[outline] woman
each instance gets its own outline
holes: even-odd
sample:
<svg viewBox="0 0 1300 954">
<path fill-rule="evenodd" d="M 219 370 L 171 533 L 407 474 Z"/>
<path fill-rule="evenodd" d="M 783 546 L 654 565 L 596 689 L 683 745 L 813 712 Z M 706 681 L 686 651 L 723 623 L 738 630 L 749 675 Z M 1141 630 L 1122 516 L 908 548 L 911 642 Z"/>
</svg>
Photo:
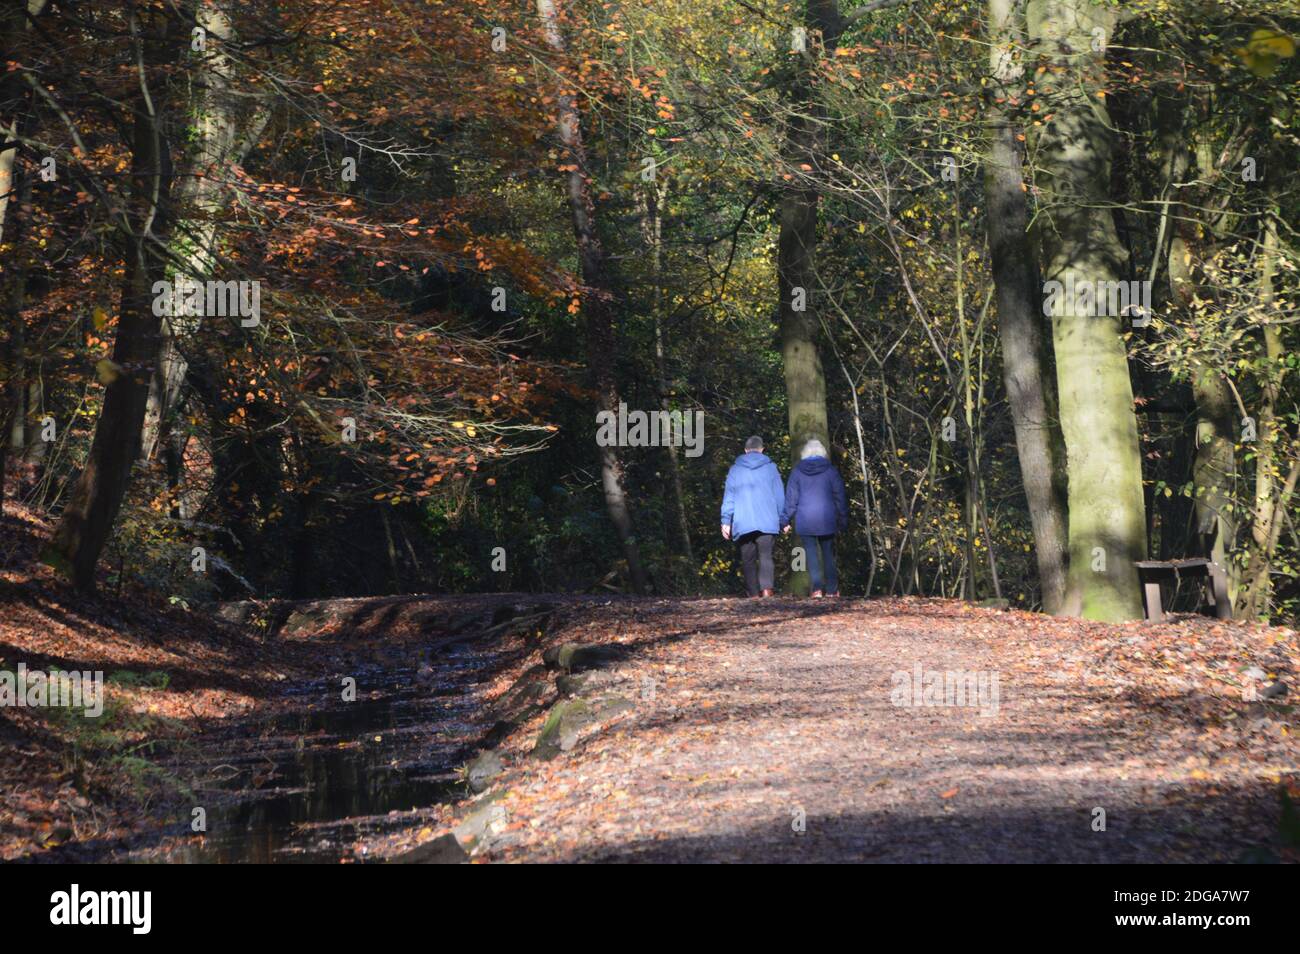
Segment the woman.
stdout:
<svg viewBox="0 0 1300 954">
<path fill-rule="evenodd" d="M 818 598 L 825 596 L 838 597 L 838 579 L 833 553 L 833 535 L 847 527 L 847 500 L 844 482 L 828 458 L 827 451 L 820 441 L 813 439 L 804 444 L 799 464 L 793 470 L 787 483 L 785 501 L 787 531 L 791 524 L 803 540 L 811 582 L 811 597 Z"/>
</svg>

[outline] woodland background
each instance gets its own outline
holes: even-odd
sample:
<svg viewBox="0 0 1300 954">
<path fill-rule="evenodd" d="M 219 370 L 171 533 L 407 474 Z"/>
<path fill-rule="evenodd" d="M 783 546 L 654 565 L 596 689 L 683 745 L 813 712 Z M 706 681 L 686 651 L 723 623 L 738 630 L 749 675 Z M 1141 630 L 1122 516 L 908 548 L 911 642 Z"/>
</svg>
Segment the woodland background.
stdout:
<svg viewBox="0 0 1300 954">
<path fill-rule="evenodd" d="M 1134 559 L 1212 555 L 1228 567 L 1237 614 L 1275 620 L 1300 616 L 1295 488 L 1300 474 L 1300 380 L 1296 352 L 1300 6 L 1292 0 L 777 2 L 773 0 L 218 2 L 28 0 L 3 4 L 0 181 L 0 389 L 5 504 L 51 525 L 45 558 L 83 589 L 148 590 L 187 605 L 212 599 L 520 590 L 719 594 L 739 589 L 716 518 L 726 470 L 748 434 L 762 433 L 784 472 L 809 436 L 826 439 L 851 491 L 852 527 L 839 547 L 845 593 L 1001 597 L 1018 606 L 1111 620 L 1141 615 Z M 705 411 L 705 455 L 691 460 L 670 448 L 596 448 L 594 413 L 622 401 L 632 408 Z M 260 281 L 261 322 L 153 314 L 156 281 Z M 1150 320 L 1043 311 L 1043 280 L 1151 281 Z"/>
</svg>

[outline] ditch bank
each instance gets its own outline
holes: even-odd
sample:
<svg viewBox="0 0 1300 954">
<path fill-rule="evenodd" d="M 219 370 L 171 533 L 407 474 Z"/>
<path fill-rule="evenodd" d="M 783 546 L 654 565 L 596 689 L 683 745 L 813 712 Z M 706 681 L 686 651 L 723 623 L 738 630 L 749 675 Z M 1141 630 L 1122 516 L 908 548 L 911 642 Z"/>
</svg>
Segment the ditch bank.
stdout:
<svg viewBox="0 0 1300 954">
<path fill-rule="evenodd" d="M 1 592 L 0 665 L 106 671 L 106 715 L 102 720 L 21 710 L 0 714 L 0 778 L 13 795 L 0 812 L 0 850 L 8 861 L 354 862 L 384 859 L 401 843 L 416 843 L 485 778 L 485 761 L 471 772 L 469 764 L 498 727 L 487 715 L 503 674 L 517 668 L 561 613 L 581 612 L 581 601 L 512 595 L 441 597 L 414 596 L 219 605 L 206 613 L 107 599 L 64 603 L 58 583 L 24 581 Z"/>
</svg>

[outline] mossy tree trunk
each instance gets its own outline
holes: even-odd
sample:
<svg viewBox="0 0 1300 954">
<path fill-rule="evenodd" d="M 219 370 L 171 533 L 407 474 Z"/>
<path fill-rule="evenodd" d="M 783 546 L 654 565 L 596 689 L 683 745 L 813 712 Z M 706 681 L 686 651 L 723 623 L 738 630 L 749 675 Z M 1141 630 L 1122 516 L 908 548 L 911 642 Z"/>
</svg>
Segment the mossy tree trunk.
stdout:
<svg viewBox="0 0 1300 954">
<path fill-rule="evenodd" d="M 1115 621 L 1142 617 L 1142 604 L 1135 561 L 1145 558 L 1146 544 L 1141 457 L 1132 388 L 1120 315 L 1098 314 L 1076 295 L 1056 294 L 1045 298 L 1050 303 L 1061 421 L 1068 464 L 1069 569 L 1064 611 L 1093 619 Z M 1031 45 L 1045 71 L 1037 77 L 1037 93 L 1048 119 L 1035 129 L 1036 182 L 1045 203 L 1038 229 L 1044 281 L 1061 283 L 1061 288 L 1100 288 L 1121 280 L 1126 256 L 1115 229 L 1110 195 L 1113 142 L 1105 99 L 1105 50 L 1117 22 L 1117 7 L 1092 0 L 1029 0 L 1026 19 Z"/>
<path fill-rule="evenodd" d="M 205 49 L 192 54 L 196 62 L 190 81 L 195 91 L 188 123 L 190 144 L 175 186 L 174 203 L 178 219 L 171 238 L 172 282 L 197 282 L 213 278 L 220 260 L 217 248 L 218 223 L 226 200 L 225 184 L 233 166 L 243 161 L 266 123 L 266 114 L 259 109 L 238 109 L 231 91 L 232 62 L 227 51 L 236 38 L 224 0 L 206 0 L 197 6 L 195 23 L 206 31 Z M 197 330 L 201 317 L 168 314 L 164 317 L 155 374 L 151 382 L 141 443 L 141 457 L 153 459 L 162 440 L 168 437 L 171 412 L 177 408 L 187 372 L 184 341 Z"/>
<path fill-rule="evenodd" d="M 777 251 L 778 313 L 787 401 L 791 462 L 798 462 L 803 446 L 813 438 L 830 447 L 825 375 L 818 344 L 821 332 L 813 291 L 817 283 L 816 254 L 819 191 L 814 177 L 823 160 L 823 111 L 816 106 L 815 58 L 828 54 L 833 55 L 844 27 L 836 0 L 807 0 L 805 7 L 805 51 L 796 54 L 795 75 L 787 94 L 788 115 L 783 154 L 785 183 L 780 203 Z"/>
</svg>

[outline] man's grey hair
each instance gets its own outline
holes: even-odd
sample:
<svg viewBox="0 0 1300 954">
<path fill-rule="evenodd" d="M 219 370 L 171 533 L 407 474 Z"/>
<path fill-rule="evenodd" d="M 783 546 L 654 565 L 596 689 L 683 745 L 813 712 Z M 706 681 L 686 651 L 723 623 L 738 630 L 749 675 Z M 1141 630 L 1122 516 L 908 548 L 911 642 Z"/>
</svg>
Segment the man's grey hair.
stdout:
<svg viewBox="0 0 1300 954">
<path fill-rule="evenodd" d="M 763 439 L 759 436 L 755 435 L 748 438 L 745 443 L 744 447 L 745 451 L 761 451 L 764 447 Z"/>
<path fill-rule="evenodd" d="M 805 459 L 813 456 L 828 457 L 826 449 L 819 440 L 814 439 L 806 442 L 801 452 L 801 459 Z"/>
</svg>

